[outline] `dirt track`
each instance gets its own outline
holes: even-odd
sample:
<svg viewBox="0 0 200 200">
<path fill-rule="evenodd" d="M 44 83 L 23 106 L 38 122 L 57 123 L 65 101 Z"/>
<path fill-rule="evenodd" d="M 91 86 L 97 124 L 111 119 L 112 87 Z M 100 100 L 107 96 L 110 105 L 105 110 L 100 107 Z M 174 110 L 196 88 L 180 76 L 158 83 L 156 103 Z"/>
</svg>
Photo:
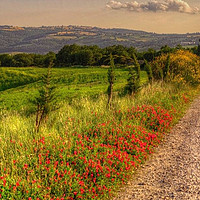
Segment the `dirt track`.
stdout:
<svg viewBox="0 0 200 200">
<path fill-rule="evenodd" d="M 193 103 L 181 121 L 172 129 L 171 133 L 167 136 L 165 141 L 159 146 L 154 154 L 136 173 L 131 181 L 120 191 L 118 196 L 113 200 L 159 200 L 163 199 L 168 200 L 200 200 L 200 97 L 193 102 Z"/>
</svg>

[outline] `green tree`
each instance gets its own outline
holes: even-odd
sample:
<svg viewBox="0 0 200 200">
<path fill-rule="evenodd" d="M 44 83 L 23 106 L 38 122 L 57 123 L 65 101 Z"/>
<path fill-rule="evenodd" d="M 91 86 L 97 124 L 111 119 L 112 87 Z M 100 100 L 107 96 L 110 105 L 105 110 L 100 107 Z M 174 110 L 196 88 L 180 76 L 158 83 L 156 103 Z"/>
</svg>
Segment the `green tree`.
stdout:
<svg viewBox="0 0 200 200">
<path fill-rule="evenodd" d="M 135 54 L 133 54 L 132 56 L 134 63 L 134 64 L 136 68 L 137 77 L 137 81 L 140 82 L 141 74 L 140 76 L 141 72 L 140 65 L 137 58 Z"/>
<path fill-rule="evenodd" d="M 70 66 L 75 64 L 76 60 L 76 53 L 80 51 L 81 47 L 75 44 L 71 45 L 66 45 L 60 50 L 56 56 L 56 64 L 60 66 Z"/>
<path fill-rule="evenodd" d="M 77 52 L 75 56 L 76 61 L 75 62 L 76 64 L 85 66 L 90 65 L 92 65 L 93 61 L 94 62 L 93 58 L 93 54 L 91 50 L 82 50 L 78 52 Z"/>
<path fill-rule="evenodd" d="M 1 55 L 0 56 L 1 66 L 8 67 L 10 67 L 15 66 L 15 62 L 12 55 L 7 54 L 3 54 Z"/>
<path fill-rule="evenodd" d="M 153 81 L 153 74 L 151 65 L 145 60 L 144 59 L 145 63 L 145 70 L 147 73 L 149 82 L 152 83 Z"/>
<path fill-rule="evenodd" d="M 33 57 L 29 54 L 21 53 L 23 54 L 17 54 L 13 56 L 13 58 L 15 61 L 15 66 L 18 67 L 23 67 L 32 66 L 33 64 Z"/>
<path fill-rule="evenodd" d="M 52 67 L 54 66 L 56 58 L 56 54 L 54 52 L 51 52 L 47 53 L 44 57 L 43 64 L 45 68 L 46 66 L 47 68 Z"/>
<path fill-rule="evenodd" d="M 43 74 L 42 83 L 42 87 L 39 91 L 39 93 L 38 97 L 36 97 L 34 101 L 32 101 L 36 107 L 36 113 L 35 128 L 36 132 L 38 132 L 42 123 L 46 121 L 47 121 L 49 113 L 52 111 L 57 109 L 58 108 L 57 103 L 57 95 L 55 91 L 55 88 L 56 87 L 52 86 L 52 82 L 51 71 L 53 64 L 53 59 L 50 54 L 49 56 L 46 57 L 46 65 L 48 62 L 48 67 L 47 72 L 44 76 Z"/>
<path fill-rule="evenodd" d="M 129 55 L 129 57 L 132 57 L 133 54 L 137 55 L 135 54 L 137 54 L 137 50 L 133 47 L 129 47 L 128 49 L 127 47 L 127 51 Z"/>
<path fill-rule="evenodd" d="M 164 78 L 163 69 L 160 67 L 159 66 L 157 62 L 156 64 L 156 68 L 158 72 L 158 77 L 157 78 L 163 82 Z"/>
<path fill-rule="evenodd" d="M 119 64 L 127 64 L 129 63 L 131 59 L 129 55 L 128 50 L 127 48 L 121 45 L 112 45 L 114 46 L 107 47 L 105 48 L 104 55 L 107 55 L 109 57 L 110 54 L 112 54 L 114 58 L 115 62 L 116 65 L 116 63 Z"/>
<path fill-rule="evenodd" d="M 92 64 L 96 65 L 100 65 L 101 64 L 101 60 L 103 56 L 104 55 L 100 52 L 97 52 L 93 54 L 94 56 L 93 60 L 94 58 L 94 63 Z"/>
<path fill-rule="evenodd" d="M 175 48 L 177 50 L 179 50 L 184 49 L 182 45 L 178 44 Z"/>
<path fill-rule="evenodd" d="M 177 49 L 169 47 L 170 46 L 166 45 L 164 47 L 163 45 L 158 53 L 158 56 L 163 54 L 172 53 L 176 51 Z"/>
<path fill-rule="evenodd" d="M 115 78 L 114 67 L 114 62 L 112 54 L 110 54 L 110 67 L 108 71 L 108 79 L 109 85 L 107 91 L 108 96 L 108 100 L 107 107 L 110 108 L 111 106 L 112 99 L 113 95 L 113 86 Z"/>
<path fill-rule="evenodd" d="M 155 50 L 151 48 L 149 48 L 148 51 L 147 51 L 143 53 L 143 57 L 146 61 L 151 62 L 149 61 L 153 61 L 156 56 L 156 52 L 157 54 L 156 50 Z"/>
<path fill-rule="evenodd" d="M 200 56 L 200 43 L 197 48 L 197 55 Z"/>
<path fill-rule="evenodd" d="M 167 58 L 163 71 L 163 78 L 165 81 L 169 81 L 170 77 L 170 55 L 168 55 Z"/>
<path fill-rule="evenodd" d="M 45 56 L 43 55 L 38 54 L 34 54 L 33 57 L 33 66 L 35 66 L 42 67 L 44 64 L 44 60 Z"/>
<path fill-rule="evenodd" d="M 138 90 L 139 88 L 139 84 L 140 82 L 138 80 L 138 75 L 136 71 L 134 69 L 132 65 L 129 69 L 129 76 L 127 80 L 127 84 L 125 88 L 126 92 L 130 95 L 134 95 Z"/>
</svg>

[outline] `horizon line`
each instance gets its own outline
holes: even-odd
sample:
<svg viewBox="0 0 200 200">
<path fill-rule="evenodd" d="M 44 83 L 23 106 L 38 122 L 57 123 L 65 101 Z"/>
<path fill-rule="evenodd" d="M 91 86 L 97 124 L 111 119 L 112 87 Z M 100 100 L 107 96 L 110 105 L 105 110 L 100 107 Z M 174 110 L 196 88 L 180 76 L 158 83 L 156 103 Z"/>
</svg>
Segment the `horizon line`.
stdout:
<svg viewBox="0 0 200 200">
<path fill-rule="evenodd" d="M 65 25 L 48 25 L 32 26 L 24 26 L 14 25 L 4 24 L 0 24 L 0 26 L 16 27 L 23 28 L 34 28 L 51 27 L 70 27 L 68 26 L 76 27 L 88 27 L 104 29 L 120 29 L 134 31 L 150 33 L 156 34 L 160 35 L 158 34 L 167 35 L 174 35 L 172 34 L 181 35 L 192 34 L 196 34 L 200 33 L 200 32 L 194 32 L 180 33 L 171 32 L 173 33 L 167 33 L 161 32 L 163 33 L 159 33 L 152 31 L 148 31 L 144 30 L 134 29 L 119 27 L 103 27 L 88 25 L 71 25 L 73 24 Z"/>
</svg>

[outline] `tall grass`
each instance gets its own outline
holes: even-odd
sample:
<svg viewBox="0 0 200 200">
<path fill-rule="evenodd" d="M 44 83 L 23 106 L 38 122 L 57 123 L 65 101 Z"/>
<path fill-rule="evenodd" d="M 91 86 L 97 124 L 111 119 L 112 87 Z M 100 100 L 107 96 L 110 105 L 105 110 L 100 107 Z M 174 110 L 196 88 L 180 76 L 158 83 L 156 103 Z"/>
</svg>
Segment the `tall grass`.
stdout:
<svg viewBox="0 0 200 200">
<path fill-rule="evenodd" d="M 65 133 L 65 123 L 68 118 L 78 119 L 77 123 L 77 128 L 84 130 L 84 125 L 89 121 L 94 120 L 93 113 L 97 113 L 102 115 L 102 121 L 108 120 L 112 112 L 116 110 L 126 110 L 135 106 L 146 105 L 157 105 L 161 106 L 166 109 L 171 109 L 171 105 L 177 109 L 177 116 L 181 115 L 182 111 L 184 111 L 186 105 L 179 103 L 184 100 L 182 95 L 187 95 L 190 100 L 196 95 L 198 90 L 186 87 L 180 90 L 172 85 L 168 84 L 163 85 L 159 82 L 152 84 L 151 86 L 150 84 L 143 88 L 139 92 L 135 97 L 131 96 L 119 97 L 116 92 L 113 100 L 112 107 L 111 111 L 106 109 L 107 99 L 107 95 L 101 95 L 96 99 L 89 97 L 85 97 L 78 99 L 74 99 L 69 102 L 62 102 L 61 107 L 57 110 L 51 113 L 46 124 L 41 130 L 42 134 L 51 132 L 56 135 L 61 136 Z M 0 127 L 0 133 L 1 138 L 12 138 L 16 140 L 20 140 L 21 139 L 25 140 L 36 136 L 34 132 L 34 127 L 35 117 L 33 114 L 27 117 L 23 112 L 11 111 L 1 110 L 0 117 L 1 122 Z"/>
<path fill-rule="evenodd" d="M 149 109 L 161 107 L 166 112 L 173 116 L 173 124 L 181 117 L 191 101 L 199 92 L 199 88 L 193 88 L 188 86 L 180 89 L 173 85 L 158 82 L 151 85 L 147 85 L 140 90 L 135 96 L 130 96 L 120 97 L 116 92 L 113 99 L 112 107 L 110 110 L 106 110 L 107 96 L 103 94 L 95 99 L 90 96 L 77 99 L 73 99 L 69 102 L 62 102 L 60 109 L 51 113 L 48 118 L 48 121 L 43 125 L 38 133 L 34 132 L 35 115 L 26 116 L 23 112 L 1 110 L 0 117 L 0 176 L 2 180 L 0 180 L 0 197 L 11 199 L 47 199 L 55 197 L 63 197 L 65 190 L 71 199 L 78 199 L 77 195 L 81 195 L 85 199 L 108 199 L 114 190 L 128 178 L 128 174 L 130 175 L 131 171 L 123 172 L 121 177 L 118 178 L 114 175 L 106 174 L 106 168 L 102 174 L 101 179 L 96 178 L 98 185 L 102 184 L 101 187 L 105 186 L 102 193 L 97 191 L 98 186 L 94 183 L 90 181 L 86 183 L 88 188 L 84 188 L 79 185 L 80 180 L 76 176 L 80 176 L 87 168 L 76 155 L 78 146 L 76 143 L 79 137 L 88 137 L 93 141 L 96 146 L 94 152 L 80 151 L 80 154 L 88 159 L 93 160 L 95 153 L 103 151 L 106 155 L 111 151 L 114 151 L 110 145 L 106 135 L 97 137 L 89 134 L 99 134 L 98 127 L 105 126 L 101 131 L 107 131 L 116 125 L 116 129 L 126 130 L 127 126 L 132 126 L 134 128 L 126 131 L 138 131 L 134 134 L 138 137 L 142 137 L 141 134 L 148 134 L 153 134 L 152 130 L 140 122 L 144 118 L 127 121 L 127 116 L 132 107 L 153 106 Z M 75 174 L 75 178 L 66 177 L 65 181 L 73 185 L 62 190 L 64 182 L 60 185 L 57 181 L 53 185 L 49 182 L 53 177 L 57 177 L 55 170 L 62 170 L 68 169 L 70 174 Z M 43 167 L 37 164 L 40 160 L 40 156 L 45 157 L 46 152 L 50 152 L 52 162 L 51 171 L 47 173 Z M 131 154 L 139 156 L 133 163 L 136 166 L 146 158 L 147 154 L 140 152 L 138 155 L 134 150 Z M 60 160 L 60 153 L 64 148 L 65 155 L 64 159 L 67 163 L 72 162 L 68 167 L 62 167 L 62 159 Z M 150 152 L 154 150 L 151 148 L 157 144 L 157 140 L 151 143 L 152 147 L 146 151 Z M 74 167 L 72 158 L 78 163 L 78 168 Z M 121 169 L 129 168 L 127 164 L 121 164 Z M 125 160 L 131 158 L 130 154 L 126 153 Z M 94 189 L 98 196 L 94 196 L 93 192 L 89 192 Z M 106 162 L 113 162 L 113 160 L 108 160 L 102 165 L 106 167 Z M 125 153 L 118 153 L 123 157 Z M 119 170 L 115 166 L 112 170 Z M 103 159 L 99 153 L 99 159 Z M 37 180 L 37 186 L 33 185 Z M 81 191 L 77 194 L 77 188 Z M 163 129 L 163 131 L 168 131 L 168 129 Z M 102 150 L 101 145 L 105 145 Z M 160 135 L 158 141 L 162 138 Z M 139 128 L 141 125 L 144 129 Z M 47 188 L 51 188 L 49 192 Z M 108 152 L 107 147 L 110 147 Z M 102 143 L 97 142 L 101 140 Z M 139 145 L 145 144 L 144 142 Z M 111 124 L 111 127 L 107 125 Z M 162 130 L 160 134 L 163 134 Z"/>
<path fill-rule="evenodd" d="M 47 135 L 51 134 L 52 137 L 57 137 L 62 136 L 66 134 L 66 128 L 70 136 L 74 130 L 66 126 L 66 121 L 69 119 L 76 119 L 72 122 L 76 124 L 76 130 L 82 132 L 86 127 L 88 122 L 96 123 L 95 121 L 100 119 L 95 118 L 93 114 L 97 113 L 101 115 L 101 121 L 107 121 L 112 117 L 112 113 L 117 110 L 126 110 L 132 108 L 133 106 L 148 105 L 158 105 L 164 108 L 169 110 L 173 106 L 177 111 L 176 115 L 177 119 L 181 116 L 184 111 L 187 104 L 183 104 L 184 100 L 183 98 L 183 94 L 192 100 L 198 90 L 185 88 L 184 90 L 180 90 L 173 86 L 168 84 L 164 85 L 158 82 L 152 85 L 148 85 L 141 90 L 135 97 L 120 97 L 116 94 L 115 94 L 112 105 L 112 109 L 110 111 L 106 109 L 107 97 L 106 95 L 102 95 L 95 99 L 88 97 L 78 99 L 74 99 L 69 103 L 63 103 L 60 109 L 56 111 L 51 113 L 49 117 L 48 122 L 42 127 L 41 131 L 37 136 L 34 132 L 35 115 L 31 115 L 28 117 L 23 114 L 25 113 L 16 112 L 12 111 L 2 110 L 0 116 L 1 123 L 0 124 L 0 131 L 1 151 L 0 156 L 9 160 L 9 156 L 17 156 L 17 151 L 14 151 L 13 148 L 9 148 L 10 143 L 7 141 L 13 140 L 17 142 L 21 142 L 27 146 L 27 148 L 30 148 L 30 140 L 41 136 L 42 135 Z M 4 161 L 1 165 L 1 169 L 6 166 Z M 12 154 L 8 153 L 12 150 Z"/>
</svg>

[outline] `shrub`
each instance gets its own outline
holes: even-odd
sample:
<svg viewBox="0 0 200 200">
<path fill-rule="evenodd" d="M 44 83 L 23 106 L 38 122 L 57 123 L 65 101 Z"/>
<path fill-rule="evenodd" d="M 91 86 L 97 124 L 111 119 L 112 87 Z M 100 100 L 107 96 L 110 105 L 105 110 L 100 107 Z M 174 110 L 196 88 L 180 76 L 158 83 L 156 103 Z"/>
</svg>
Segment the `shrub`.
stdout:
<svg viewBox="0 0 200 200">
<path fill-rule="evenodd" d="M 127 84 L 125 88 L 126 94 L 127 92 L 130 96 L 131 95 L 135 94 L 138 90 L 140 85 L 140 81 L 139 81 L 137 72 L 132 68 L 134 67 L 130 67 L 129 72 L 129 76 L 127 80 Z"/>
<path fill-rule="evenodd" d="M 42 122 L 47 120 L 49 113 L 54 110 L 57 109 L 56 105 L 57 97 L 55 92 L 55 88 L 56 87 L 52 86 L 51 69 L 53 62 L 51 61 L 49 61 L 49 66 L 47 70 L 47 74 L 44 75 L 42 81 L 43 86 L 42 87 L 39 91 L 39 96 L 35 98 L 32 102 L 36 107 L 36 113 L 35 128 L 36 132 L 38 132 L 41 124 Z"/>
<path fill-rule="evenodd" d="M 150 64 L 145 60 L 145 70 L 147 73 L 149 82 L 152 83 L 153 79 L 153 77 L 152 68 Z"/>
<path fill-rule="evenodd" d="M 200 61 L 199 57 L 192 53 L 188 51 L 184 50 L 179 50 L 174 53 L 166 54 L 164 54 L 159 57 L 153 62 L 152 63 L 152 69 L 154 78 L 158 80 L 159 79 L 161 78 L 160 73 L 161 69 L 163 71 L 164 79 L 166 76 L 169 81 L 169 79 L 173 82 L 181 84 L 187 84 L 185 83 L 194 84 L 198 84 L 200 81 Z"/>
</svg>

